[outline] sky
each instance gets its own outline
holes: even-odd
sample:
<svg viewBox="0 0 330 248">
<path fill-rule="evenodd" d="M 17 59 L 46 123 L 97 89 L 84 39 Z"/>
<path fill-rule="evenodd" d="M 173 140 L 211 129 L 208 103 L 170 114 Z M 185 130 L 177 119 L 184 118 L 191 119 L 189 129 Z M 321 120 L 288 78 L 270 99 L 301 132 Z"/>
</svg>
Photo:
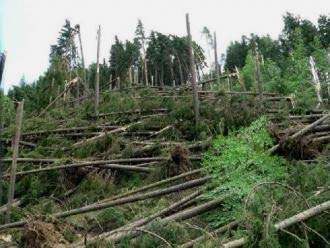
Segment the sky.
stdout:
<svg viewBox="0 0 330 248">
<path fill-rule="evenodd" d="M 32 82 L 45 72 L 48 66 L 50 46 L 55 43 L 62 25 L 67 18 L 74 24 L 80 23 L 85 60 L 87 65 L 96 60 L 96 33 L 98 25 L 102 27 L 101 44 L 101 57 L 108 60 L 110 47 L 114 40 L 114 36 L 118 35 L 121 40 L 132 39 L 138 19 L 141 19 L 147 32 L 154 30 L 167 34 L 173 34 L 181 36 L 186 35 L 185 14 L 189 12 L 193 39 L 205 47 L 205 42 L 201 35 L 202 27 L 207 26 L 212 32 L 216 30 L 219 53 L 224 53 L 231 40 L 239 40 L 242 35 L 248 35 L 252 33 L 263 35 L 269 34 L 274 38 L 278 37 L 283 27 L 282 16 L 287 12 L 291 12 L 316 23 L 319 14 L 330 14 L 330 0 L 195 0 L 48 0 L 0 0 L 0 50 L 8 51 L 3 81 L 5 92 L 13 85 L 18 85 L 23 75 L 28 82 Z"/>
</svg>

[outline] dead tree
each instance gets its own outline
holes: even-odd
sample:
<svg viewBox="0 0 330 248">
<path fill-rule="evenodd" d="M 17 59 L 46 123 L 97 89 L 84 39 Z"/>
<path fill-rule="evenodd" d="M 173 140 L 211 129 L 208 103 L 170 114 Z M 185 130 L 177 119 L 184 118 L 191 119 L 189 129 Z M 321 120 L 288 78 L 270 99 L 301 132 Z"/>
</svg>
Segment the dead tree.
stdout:
<svg viewBox="0 0 330 248">
<path fill-rule="evenodd" d="M 237 75 L 238 80 L 242 88 L 242 91 L 246 91 L 246 87 L 244 81 L 244 80 L 241 76 L 238 68 L 236 67 L 238 66 L 235 66 L 235 70 Z"/>
<path fill-rule="evenodd" d="M 10 183 L 8 193 L 7 213 L 6 216 L 6 223 L 9 223 L 10 221 L 11 212 L 13 200 L 14 199 L 15 187 L 16 176 L 17 160 L 18 155 L 19 145 L 21 130 L 23 115 L 24 99 L 23 101 L 18 103 L 17 109 L 16 120 L 16 131 L 14 140 L 13 145 L 13 154 L 12 165 L 10 175 Z"/>
<path fill-rule="evenodd" d="M 96 68 L 96 72 L 95 89 L 95 103 L 94 101 L 95 109 L 95 115 L 98 115 L 99 101 L 99 65 L 100 41 L 101 31 L 101 27 L 99 26 L 97 33 L 97 55 Z"/>
<path fill-rule="evenodd" d="M 216 32 L 214 32 L 214 51 L 215 67 L 215 73 L 217 81 L 217 84 L 219 87 L 220 83 L 220 77 L 219 79 L 220 74 L 220 70 L 218 60 L 217 47 L 217 43 Z"/>
<path fill-rule="evenodd" d="M 279 222 L 274 225 L 274 227 L 276 231 L 285 229 L 286 228 L 309 219 L 310 218 L 320 214 L 330 209 L 330 201 L 328 201 L 321 204 L 306 210 L 291 217 Z M 220 247 L 227 248 L 240 247 L 247 243 L 248 239 L 244 238 L 241 238 L 224 244 Z"/>
<path fill-rule="evenodd" d="M 189 14 L 187 12 L 186 17 L 186 24 L 188 40 L 189 53 L 190 61 L 190 68 L 191 80 L 193 95 L 194 114 L 195 116 L 195 125 L 197 126 L 199 122 L 199 104 L 197 87 L 196 78 L 196 71 L 194 59 L 193 46 L 192 38 L 190 30 Z"/>
<path fill-rule="evenodd" d="M 318 101 L 317 107 L 316 107 L 317 109 L 321 107 L 323 102 L 322 97 L 321 86 L 317 71 L 316 65 L 313 56 L 310 56 L 309 59 L 311 73 L 313 77 L 313 80 L 316 93 Z"/>
<path fill-rule="evenodd" d="M 118 233 L 119 231 L 127 229 L 130 229 L 143 226 L 149 223 L 159 217 L 160 217 L 164 216 L 181 207 L 188 202 L 194 199 L 202 193 L 202 191 L 195 191 L 195 192 L 187 196 L 167 207 L 147 217 L 134 221 L 116 229 L 91 238 L 89 241 L 93 241 L 98 240 L 105 238 L 107 241 L 111 241 L 113 242 L 118 241 L 123 238 L 129 236 L 127 235 L 131 234 L 135 232 L 122 232 Z M 80 242 L 73 246 L 76 247 L 81 247 L 83 244 L 83 242 Z"/>
<path fill-rule="evenodd" d="M 2 77 L 4 69 L 6 58 L 6 52 L 5 52 L 1 54 L 0 59 L 0 87 L 1 85 Z"/>
<path fill-rule="evenodd" d="M 263 84 L 260 67 L 259 54 L 256 47 L 256 43 L 253 39 L 252 44 L 252 51 L 254 59 L 254 66 L 255 74 L 257 82 L 258 91 L 260 99 L 261 101 L 263 98 Z"/>
<path fill-rule="evenodd" d="M 83 70 L 83 88 L 84 86 L 83 96 L 86 97 L 88 95 L 89 91 L 88 83 L 87 80 L 87 76 L 86 72 L 84 56 L 83 49 L 82 41 L 81 36 L 81 31 L 80 26 L 78 23 L 75 27 L 76 31 L 78 35 L 80 48 L 81 57 L 81 61 Z"/>
<path fill-rule="evenodd" d="M 205 184 L 211 177 L 204 177 L 199 179 L 191 180 L 181 184 L 150 192 L 143 194 L 139 194 L 107 202 L 101 203 L 95 203 L 79 208 L 69 210 L 62 212 L 58 212 L 50 216 L 57 218 L 65 218 L 71 216 L 99 210 L 111 207 L 123 205 L 129 203 L 135 202 L 143 200 L 157 197 L 170 194 L 176 192 L 194 188 Z M 15 222 L 2 225 L 0 225 L 0 230 L 11 228 L 19 227 L 24 225 L 28 222 L 25 220 Z M 178 217 L 186 217 L 188 213 L 183 216 Z"/>
</svg>

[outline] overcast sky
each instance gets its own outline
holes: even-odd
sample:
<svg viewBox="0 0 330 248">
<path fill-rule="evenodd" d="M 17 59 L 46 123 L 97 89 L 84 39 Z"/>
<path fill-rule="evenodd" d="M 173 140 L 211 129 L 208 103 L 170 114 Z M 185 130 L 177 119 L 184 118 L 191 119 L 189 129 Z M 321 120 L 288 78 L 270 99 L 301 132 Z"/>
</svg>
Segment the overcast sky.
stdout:
<svg viewBox="0 0 330 248">
<path fill-rule="evenodd" d="M 80 23 L 85 56 L 87 65 L 96 60 L 96 31 L 99 24 L 102 28 L 101 45 L 101 55 L 108 60 L 110 47 L 116 34 L 123 40 L 133 38 L 138 18 L 142 20 L 147 32 L 154 30 L 167 34 L 186 35 L 185 13 L 190 13 L 190 17 L 193 39 L 204 45 L 201 35 L 202 28 L 206 26 L 212 31 L 217 31 L 218 48 L 220 53 L 224 52 L 230 41 L 240 39 L 241 35 L 253 33 L 261 35 L 269 34 L 276 39 L 283 27 L 282 18 L 286 11 L 295 13 L 316 23 L 319 14 L 330 14 L 330 0 L 0 0 L 0 47 L 8 52 L 3 81 L 6 90 L 12 85 L 17 85 L 23 74 L 29 83 L 35 80 L 47 69 L 50 45 L 56 43 L 57 34 L 67 17 L 73 24 Z"/>
</svg>

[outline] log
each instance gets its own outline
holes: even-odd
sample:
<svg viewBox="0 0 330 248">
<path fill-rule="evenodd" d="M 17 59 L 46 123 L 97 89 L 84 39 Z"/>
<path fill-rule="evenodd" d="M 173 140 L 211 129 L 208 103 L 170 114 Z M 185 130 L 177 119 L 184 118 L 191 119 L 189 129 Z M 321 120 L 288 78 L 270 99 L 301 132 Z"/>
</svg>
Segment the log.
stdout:
<svg viewBox="0 0 330 248">
<path fill-rule="evenodd" d="M 161 220 L 165 222 L 172 221 L 180 221 L 188 219 L 201 214 L 208 211 L 213 209 L 217 207 L 221 204 L 222 204 L 225 197 L 223 197 L 218 199 L 212 200 L 210 201 L 195 207 L 176 213 Z"/>
<path fill-rule="evenodd" d="M 305 134 L 311 130 L 319 124 L 323 122 L 325 120 L 330 116 L 329 114 L 325 115 L 322 115 L 324 116 L 314 122 L 306 126 L 302 129 L 290 136 L 289 137 L 290 140 L 292 140 L 296 139 L 301 136 Z M 275 152 L 280 146 L 279 143 L 268 150 L 269 153 L 271 154 Z"/>
<path fill-rule="evenodd" d="M 14 199 L 12 202 L 12 207 L 19 207 L 21 204 L 22 203 L 20 199 Z M 4 205 L 0 207 L 0 213 L 6 212 L 7 210 L 7 205 Z"/>
<path fill-rule="evenodd" d="M 94 203 L 80 208 L 68 210 L 63 212 L 59 212 L 51 215 L 51 217 L 58 218 L 64 218 L 70 216 L 91 212 L 107 208 L 126 204 L 152 198 L 161 196 L 189 189 L 200 186 L 206 183 L 211 177 L 205 177 L 193 180 L 177 185 L 173 186 L 163 189 L 157 190 L 143 194 L 140 194 L 103 203 Z M 10 223 L 4 225 L 0 225 L 0 231 L 5 229 L 18 227 L 22 226 L 28 222 L 25 220 L 16 222 Z"/>
<path fill-rule="evenodd" d="M 38 145 L 34 143 L 33 143 L 20 140 L 19 143 L 21 145 L 30 147 L 34 148 Z M 0 138 L 0 141 L 6 143 L 12 143 L 12 139 L 10 139 Z M 22 134 L 21 135 L 22 137 Z"/>
<path fill-rule="evenodd" d="M 138 109 L 136 110 L 132 110 L 116 112 L 106 113 L 99 114 L 96 116 L 92 116 L 95 117 L 103 117 L 115 115 L 128 114 L 136 114 L 149 113 L 153 113 L 166 112 L 169 110 L 165 108 L 159 108 L 161 109 L 145 110 Z"/>
<path fill-rule="evenodd" d="M 127 170 L 128 171 L 139 172 L 148 173 L 154 171 L 154 169 L 150 168 L 141 167 L 137 166 L 127 165 L 109 164 L 105 164 L 107 165 L 99 165 L 96 167 L 104 169 L 123 170 Z"/>
<path fill-rule="evenodd" d="M 218 235 L 227 231 L 235 227 L 239 224 L 239 221 L 232 221 L 226 225 L 216 229 L 205 235 L 203 235 L 195 239 L 185 243 L 179 246 L 179 248 L 190 248 L 194 246 L 194 245 L 203 241 L 209 238 L 211 234 L 212 235 Z"/>
<path fill-rule="evenodd" d="M 172 177 L 156 182 L 130 191 L 120 194 L 109 199 L 110 200 L 114 200 L 129 196 L 130 195 L 137 193 L 143 192 L 153 188 L 173 182 L 186 177 L 198 174 L 203 171 L 201 170 L 203 169 L 198 169 L 191 171 Z M 104 201 L 105 200 L 101 201 L 104 202 Z"/>
<path fill-rule="evenodd" d="M 73 144 L 73 147 L 79 147 L 83 145 L 90 144 L 88 143 L 94 142 L 105 137 L 110 134 L 120 133 L 121 132 L 125 132 L 125 131 L 133 126 L 143 123 L 140 120 L 139 122 L 133 123 L 126 126 L 121 127 L 110 131 L 108 132 L 104 132 L 100 134 L 97 136 L 81 141 L 77 142 L 78 143 Z"/>
<path fill-rule="evenodd" d="M 116 242 L 125 237 L 131 234 L 133 232 L 122 232 L 118 233 L 120 229 L 121 230 L 130 229 L 142 226 L 147 224 L 159 217 L 165 216 L 166 215 L 177 209 L 186 203 L 193 199 L 194 199 L 201 194 L 201 191 L 197 191 L 185 197 L 171 205 L 147 217 L 134 221 L 116 229 L 102 234 L 91 238 L 89 241 L 93 241 L 98 240 L 105 239 L 108 241 Z M 77 247 L 83 247 L 84 243 L 83 242 L 79 242 L 78 244 L 72 246 Z"/>
<path fill-rule="evenodd" d="M 45 159 L 29 158 L 17 158 L 17 162 L 20 163 L 55 163 L 61 160 L 59 159 Z M 3 162 L 8 163 L 12 162 L 12 158 L 5 158 L 0 160 Z"/>
<path fill-rule="evenodd" d="M 50 130 L 45 130 L 26 132 L 22 133 L 22 136 L 28 136 L 37 135 L 48 134 L 63 133 L 67 133 L 80 131 L 91 130 L 108 130 L 117 129 L 121 127 L 122 126 L 107 125 L 103 125 L 105 126 L 98 126 L 92 127 L 94 126 L 88 127 L 78 127 L 66 128 L 62 128 Z"/>
<path fill-rule="evenodd" d="M 125 159 L 105 160 L 88 161 L 77 163 L 61 165 L 35 169 L 17 172 L 16 175 L 24 175 L 38 173 L 56 170 L 66 169 L 70 168 L 74 168 L 90 166 L 97 166 L 109 164 L 107 165 L 111 166 L 109 165 L 117 166 L 119 169 L 118 165 L 113 164 L 115 163 L 126 162 L 146 162 L 159 161 L 163 161 L 169 159 L 166 157 L 155 157 L 153 158 L 143 158 Z M 6 175 L 2 175 L 2 177 L 6 177 L 10 175 L 8 174 L 4 174 Z M 126 166 L 125 168 L 127 168 L 130 166 Z M 120 167 L 122 169 L 125 167 Z"/>
<path fill-rule="evenodd" d="M 326 136 L 323 136 L 315 138 L 312 139 L 312 142 L 316 142 L 325 143 L 329 141 L 330 141 L 330 135 Z"/>
<path fill-rule="evenodd" d="M 161 219 L 160 222 L 166 225 L 168 222 L 173 221 L 180 221 L 192 218 L 193 217 L 197 216 L 211 210 L 219 206 L 223 201 L 223 199 L 215 199 L 190 209 L 184 210 L 170 216 Z M 132 231 L 126 231 L 122 237 L 118 237 L 120 238 L 124 237 L 128 235 L 133 234 L 133 236 L 136 232 L 134 230 L 134 226 L 128 228 Z M 116 238 L 112 238 L 112 240 L 110 237 L 105 239 L 108 241 L 117 241 L 120 239 Z M 147 229 L 147 223 L 145 224 L 140 226 L 141 229 Z M 122 230 L 128 230 L 123 227 L 124 228 L 120 228 L 115 233 L 115 229 L 113 232 L 114 234 Z M 169 211 L 163 210 L 165 211 L 164 212 L 171 212 Z M 163 214 L 160 215 L 164 215 L 164 213 Z"/>
<path fill-rule="evenodd" d="M 149 136 L 149 138 L 157 136 L 162 133 L 169 129 L 173 128 L 173 125 L 169 125 L 165 127 L 158 131 L 153 133 L 153 134 Z"/>
<path fill-rule="evenodd" d="M 321 213 L 330 209 L 330 201 L 328 201 L 311 208 L 304 211 L 284 220 L 276 223 L 274 227 L 276 231 L 284 229 L 300 222 L 302 222 Z M 227 248 L 240 247 L 246 244 L 247 240 L 246 238 L 242 238 L 237 240 L 231 241 L 222 245 L 223 248 Z"/>
</svg>

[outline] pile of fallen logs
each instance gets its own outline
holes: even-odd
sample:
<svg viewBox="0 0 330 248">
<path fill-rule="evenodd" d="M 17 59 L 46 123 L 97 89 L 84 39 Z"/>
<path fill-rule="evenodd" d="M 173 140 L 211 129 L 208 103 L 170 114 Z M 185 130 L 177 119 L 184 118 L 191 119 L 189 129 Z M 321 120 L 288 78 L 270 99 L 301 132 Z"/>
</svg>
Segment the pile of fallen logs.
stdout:
<svg viewBox="0 0 330 248">
<path fill-rule="evenodd" d="M 116 194 L 82 206 L 73 208 L 68 208 L 64 205 L 62 209 L 52 213 L 41 221 L 67 218 L 71 216 L 87 214 L 113 207 L 123 206 L 130 204 L 171 195 L 175 200 L 160 210 L 136 220 L 131 220 L 126 224 L 118 228 L 98 234 L 88 234 L 85 238 L 73 243 L 71 247 L 84 247 L 88 243 L 100 240 L 110 241 L 115 243 L 126 237 L 134 238 L 148 231 L 148 225 L 157 219 L 164 226 L 173 221 L 180 222 L 220 207 L 226 197 L 210 200 L 204 200 L 201 196 L 209 186 L 210 176 L 204 176 L 199 164 L 202 159 L 201 153 L 209 148 L 212 141 L 212 137 L 202 140 L 188 141 L 181 137 L 173 138 L 164 134 L 176 129 L 175 123 L 165 123 L 157 128 L 144 125 L 152 118 L 156 119 L 166 116 L 169 111 L 166 107 L 152 110 L 136 109 L 132 110 L 111 112 L 88 116 L 91 125 L 76 127 L 64 127 L 48 130 L 33 130 L 22 133 L 19 143 L 22 149 L 28 148 L 32 150 L 38 148 L 41 140 L 51 136 L 64 138 L 72 142 L 71 147 L 64 147 L 67 157 L 50 158 L 44 157 L 39 158 L 25 157 L 15 158 L 18 170 L 13 173 L 7 165 L 7 172 L 0 175 L 0 179 L 7 180 L 14 176 L 18 181 L 25 177 L 43 175 L 53 171 L 61 171 L 72 170 L 76 173 L 80 169 L 85 169 L 91 174 L 96 171 L 117 172 L 118 178 L 123 173 L 131 174 L 138 173 L 143 179 L 151 174 L 151 183 L 141 185 L 137 188 L 116 189 Z M 296 142 L 304 140 L 304 144 L 324 144 L 330 142 L 330 118 L 328 113 L 313 113 L 309 115 L 294 115 L 276 116 L 282 111 L 281 107 L 283 102 L 287 107 L 288 113 L 294 108 L 294 100 L 290 97 L 283 97 L 273 93 L 264 93 L 264 106 L 270 106 L 265 112 L 269 114 L 274 122 L 272 131 L 278 143 L 267 151 L 271 153 L 288 154 L 289 146 Z M 95 152 L 92 157 L 79 158 L 74 156 L 72 151 L 103 141 L 108 137 L 119 140 L 125 147 L 119 147 L 118 151 L 109 154 L 110 147 L 103 153 Z M 326 202 L 275 224 L 275 230 L 280 230 L 312 217 L 330 209 L 330 203 Z M 233 221 L 224 226 L 211 231 L 206 234 L 179 246 L 183 248 L 190 247 L 209 238 L 210 235 L 218 235 L 238 226 L 239 221 Z M 178 94 L 182 89 L 176 91 L 164 90 L 155 91 L 157 95 L 135 96 L 137 100 L 145 98 L 191 98 L 187 96 Z M 164 164 L 173 164 L 179 168 L 181 161 L 188 161 L 183 170 L 176 170 L 174 175 L 167 174 L 164 179 L 154 176 L 161 169 Z M 25 227 L 28 223 L 28 219 L 24 218 L 20 220 L 0 225 L 0 232 L 12 228 Z M 198 91 L 200 98 L 204 101 L 220 97 L 217 91 Z M 221 244 L 224 247 L 238 247 L 244 245 L 247 241 L 246 237 Z M 222 93 L 231 96 L 246 96 L 257 97 L 259 93 L 230 91 Z M 184 151 L 180 162 L 175 161 L 172 151 L 178 147 Z M 20 198 L 13 200 L 12 206 L 25 208 Z M 8 165 L 14 161 L 8 157 L 0 160 L 3 164 Z M 0 140 L 8 146 L 12 145 L 12 140 L 8 137 Z M 123 156 L 123 150 L 127 147 L 131 148 L 130 157 Z M 122 121 L 118 124 L 113 124 L 123 117 L 128 117 L 129 123 Z M 74 187 L 64 194 L 68 197 L 75 191 Z M 0 212 L 5 212 L 8 208 L 2 205 Z M 298 159 L 307 159 L 304 155 Z"/>
</svg>

